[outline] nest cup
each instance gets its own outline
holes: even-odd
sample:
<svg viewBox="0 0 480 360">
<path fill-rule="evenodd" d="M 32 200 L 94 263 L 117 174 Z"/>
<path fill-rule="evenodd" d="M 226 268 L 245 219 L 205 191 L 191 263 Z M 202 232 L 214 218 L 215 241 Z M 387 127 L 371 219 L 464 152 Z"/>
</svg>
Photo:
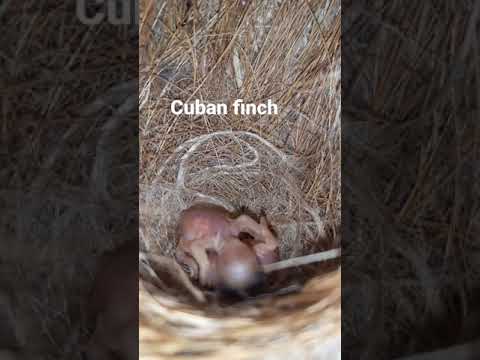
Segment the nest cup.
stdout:
<svg viewBox="0 0 480 360">
<path fill-rule="evenodd" d="M 190 282 L 173 258 L 176 243 L 175 230 L 181 211 L 198 201 L 216 203 L 236 214 L 246 212 L 257 218 L 263 213 L 279 239 L 281 259 L 285 259 L 339 247 L 340 189 L 339 1 L 289 2 L 231 1 L 165 2 L 141 2 L 140 121 L 141 154 L 140 221 L 141 258 L 140 303 L 140 355 L 142 359 L 220 358 L 249 359 L 305 358 L 334 359 L 340 357 L 340 271 L 336 260 L 271 274 L 269 287 L 263 296 L 227 304 L 217 301 L 214 295 Z M 238 116 L 232 113 L 212 116 L 172 115 L 169 105 L 173 99 L 231 103 L 239 97 L 257 104 L 270 99 L 279 105 L 279 115 Z"/>
</svg>

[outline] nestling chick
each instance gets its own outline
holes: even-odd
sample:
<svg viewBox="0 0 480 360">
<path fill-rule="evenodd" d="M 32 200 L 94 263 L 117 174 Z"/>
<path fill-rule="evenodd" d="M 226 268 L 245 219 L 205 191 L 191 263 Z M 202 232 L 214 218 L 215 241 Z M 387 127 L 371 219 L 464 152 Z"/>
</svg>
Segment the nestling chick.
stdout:
<svg viewBox="0 0 480 360">
<path fill-rule="evenodd" d="M 236 238 L 225 239 L 224 245 L 216 256 L 210 256 L 211 260 L 210 265 L 216 277 L 216 286 L 224 290 L 234 290 L 240 292 L 246 291 L 261 284 L 264 278 L 262 267 L 252 247 L 245 244 Z"/>
<path fill-rule="evenodd" d="M 199 203 L 183 211 L 181 215 L 177 230 L 178 245 L 176 251 L 176 260 L 190 269 L 192 277 L 199 278 L 200 284 L 204 286 L 218 288 L 224 287 L 239 290 L 253 286 L 262 274 L 261 266 L 278 260 L 278 241 L 268 227 L 264 217 L 259 224 L 247 215 L 241 215 L 234 219 L 228 211 L 220 206 L 204 203 Z M 239 240 L 240 233 L 248 233 L 253 239 L 252 244 L 248 245 Z"/>
<path fill-rule="evenodd" d="M 111 359 L 132 360 L 138 358 L 138 243 L 137 240 L 127 242 L 116 250 L 106 253 L 101 257 L 90 300 L 88 306 L 89 316 L 95 323 L 95 329 L 87 347 L 87 360 L 106 360 Z"/>
</svg>

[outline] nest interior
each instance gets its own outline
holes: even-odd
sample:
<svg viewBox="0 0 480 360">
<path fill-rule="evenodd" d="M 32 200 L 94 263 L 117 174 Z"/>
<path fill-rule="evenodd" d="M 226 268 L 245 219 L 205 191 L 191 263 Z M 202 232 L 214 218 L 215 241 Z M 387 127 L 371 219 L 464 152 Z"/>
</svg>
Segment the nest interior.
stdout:
<svg viewBox="0 0 480 360">
<path fill-rule="evenodd" d="M 148 1 L 141 2 L 140 43 L 140 234 L 142 252 L 148 262 L 141 263 L 140 304 L 140 358 L 145 359 L 226 359 L 262 359 L 295 358 L 338 359 L 340 355 L 340 276 L 338 260 L 320 263 L 296 269 L 286 269 L 272 275 L 267 291 L 261 296 L 231 303 L 222 302 L 215 295 L 189 282 L 172 258 L 176 245 L 175 230 L 180 212 L 198 200 L 219 204 L 234 213 L 245 211 L 258 217 L 263 211 L 279 240 L 281 257 L 285 259 L 339 247 L 340 199 L 340 1 L 172 1 L 162 2 Z M 236 115 L 231 111 L 223 115 L 173 115 L 170 109 L 171 102 L 178 99 L 184 102 L 223 103 L 229 106 L 238 98 L 247 103 L 264 103 L 270 100 L 278 105 L 279 115 Z"/>
<path fill-rule="evenodd" d="M 280 241 L 280 258 L 285 259 L 338 247 L 340 214 L 340 2 L 319 0 L 307 2 L 225 1 L 145 1 L 141 4 L 140 41 L 140 221 L 142 246 L 146 252 L 172 258 L 176 244 L 175 229 L 180 212 L 197 200 L 219 204 L 234 213 L 245 211 L 258 217 L 263 212 Z M 223 115 L 174 115 L 169 105 L 178 98 L 184 102 L 223 103 L 230 105 L 238 98 L 247 103 L 262 103 L 270 99 L 279 106 L 278 115 L 236 115 L 231 111 Z M 324 263 L 276 273 L 272 291 L 300 283 L 334 268 L 338 264 Z M 165 293 L 188 302 L 174 287 L 166 284 L 165 280 L 162 287 Z"/>
</svg>

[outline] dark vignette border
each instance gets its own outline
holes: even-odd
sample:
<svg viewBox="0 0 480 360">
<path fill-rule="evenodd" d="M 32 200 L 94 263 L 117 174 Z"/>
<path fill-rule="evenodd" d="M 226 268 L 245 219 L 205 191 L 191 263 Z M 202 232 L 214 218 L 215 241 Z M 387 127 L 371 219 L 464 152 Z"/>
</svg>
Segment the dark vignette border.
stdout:
<svg viewBox="0 0 480 360">
<path fill-rule="evenodd" d="M 25 1 L 4 1 L 0 3 L 0 120 L 0 313 L 0 350 L 26 357 L 80 359 L 92 325 L 86 318 L 86 309 L 99 254 L 129 240 L 138 245 L 138 27 L 134 18 L 124 22 L 105 17 L 98 24 L 85 24 L 79 17 L 76 0 L 31 0 Z M 85 1 L 88 14 L 105 11 L 102 7 L 92 7 L 95 2 Z M 138 251 L 132 252 L 131 261 L 137 263 Z M 130 335 L 138 340 L 138 330 Z"/>
<path fill-rule="evenodd" d="M 342 247 L 342 349 L 344 359 L 386 359 L 441 349 L 465 343 L 463 357 L 454 352 L 435 353 L 436 358 L 472 358 L 480 353 L 478 339 L 480 319 L 480 243 L 478 236 L 480 221 L 479 145 L 480 141 L 478 48 L 480 3 L 467 1 L 355 1 L 342 2 Z"/>
</svg>

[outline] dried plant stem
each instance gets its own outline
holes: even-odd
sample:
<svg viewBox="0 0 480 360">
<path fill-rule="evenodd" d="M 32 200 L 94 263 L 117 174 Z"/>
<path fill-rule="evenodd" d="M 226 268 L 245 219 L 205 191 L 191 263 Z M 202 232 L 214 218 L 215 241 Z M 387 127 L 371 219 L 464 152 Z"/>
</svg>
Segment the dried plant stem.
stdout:
<svg viewBox="0 0 480 360">
<path fill-rule="evenodd" d="M 293 267 L 301 266 L 333 259 L 340 257 L 342 251 L 338 248 L 327 251 L 289 259 L 270 264 L 264 266 L 264 272 L 268 273 L 288 268 Z"/>
</svg>

